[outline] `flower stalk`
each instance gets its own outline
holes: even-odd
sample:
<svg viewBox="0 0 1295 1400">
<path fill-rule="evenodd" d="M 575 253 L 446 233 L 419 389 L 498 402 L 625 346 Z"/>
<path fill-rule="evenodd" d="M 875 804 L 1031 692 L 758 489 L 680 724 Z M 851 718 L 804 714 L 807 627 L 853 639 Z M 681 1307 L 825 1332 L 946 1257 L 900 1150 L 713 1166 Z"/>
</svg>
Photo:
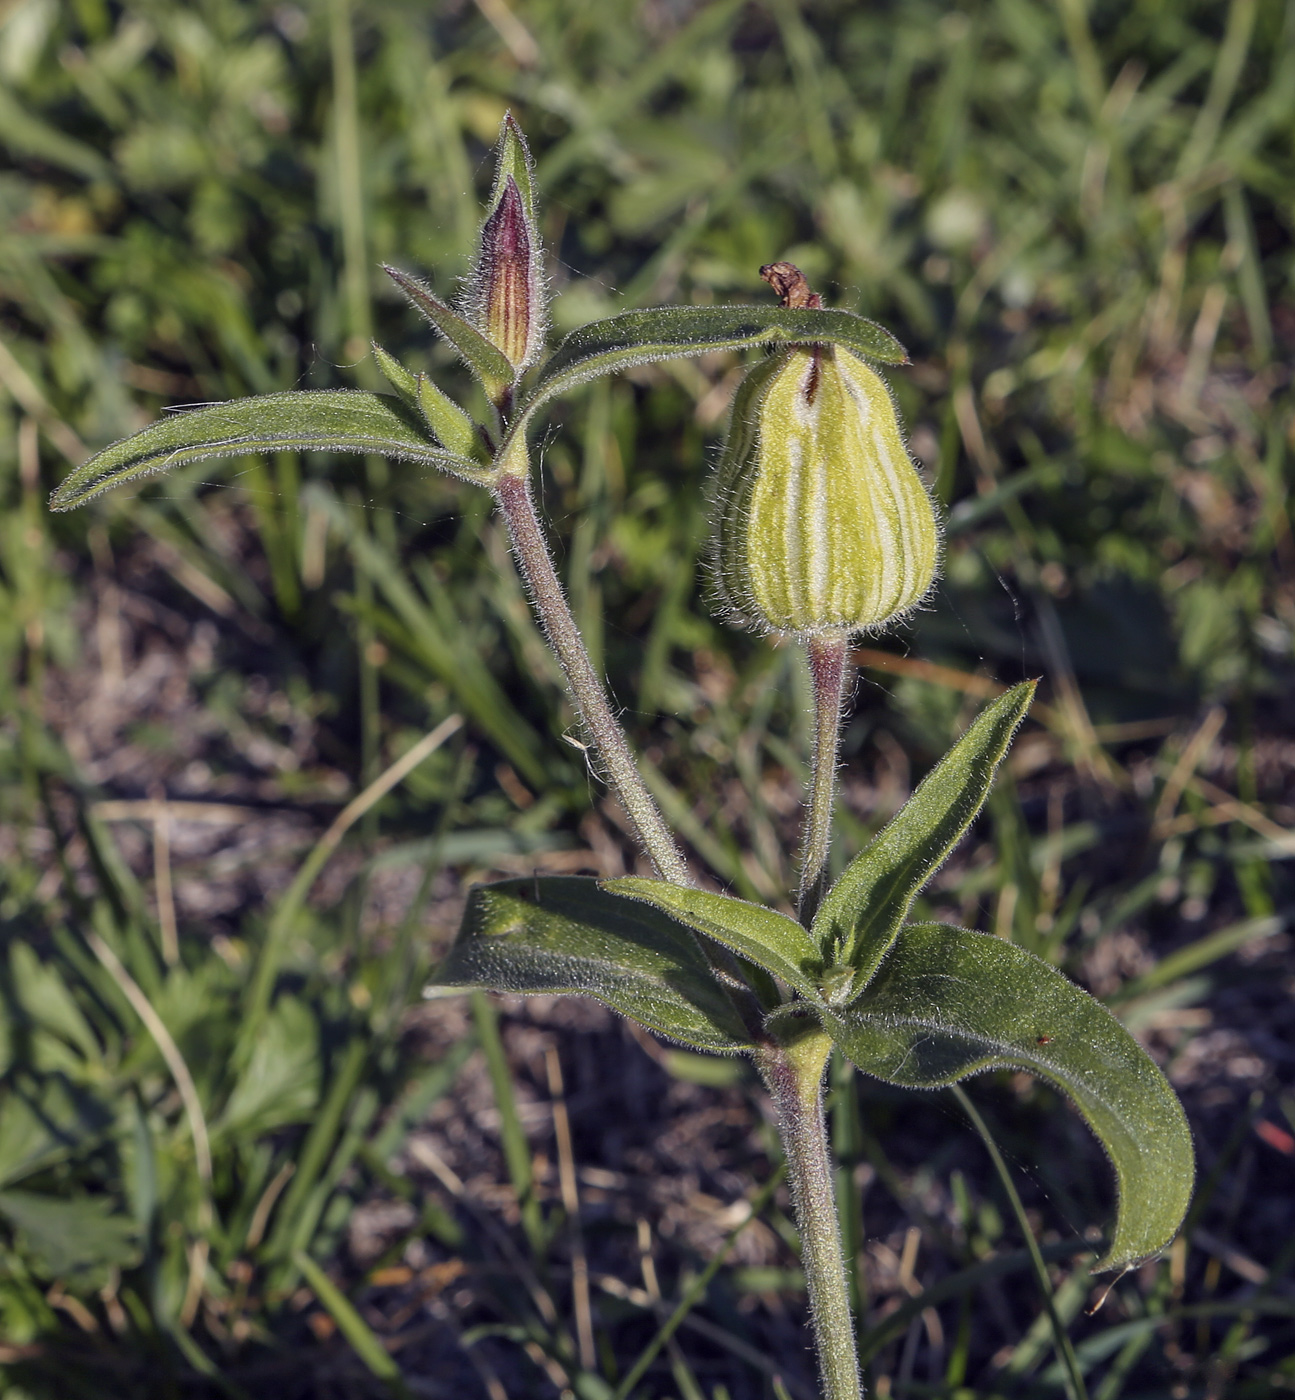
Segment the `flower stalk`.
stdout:
<svg viewBox="0 0 1295 1400">
<path fill-rule="evenodd" d="M 805 644 L 813 695 L 813 740 L 810 782 L 799 863 L 798 916 L 806 926 L 812 921 L 825 886 L 830 847 L 845 693 L 849 678 L 849 634 L 841 630 L 812 636 Z"/>
</svg>

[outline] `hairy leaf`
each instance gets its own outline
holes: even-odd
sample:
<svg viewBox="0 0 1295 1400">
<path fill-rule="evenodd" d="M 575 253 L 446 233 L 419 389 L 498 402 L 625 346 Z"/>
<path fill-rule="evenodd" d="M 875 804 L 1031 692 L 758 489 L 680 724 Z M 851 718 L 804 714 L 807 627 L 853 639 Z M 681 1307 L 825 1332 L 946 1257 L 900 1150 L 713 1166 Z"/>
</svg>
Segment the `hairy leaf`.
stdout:
<svg viewBox="0 0 1295 1400">
<path fill-rule="evenodd" d="M 200 460 L 278 451 L 309 450 L 369 453 L 438 467 L 460 475 L 476 475 L 480 468 L 435 446 L 411 414 L 401 411 L 391 399 L 356 391 L 310 391 L 276 393 L 175 413 L 92 456 L 65 479 L 50 498 L 53 511 L 69 510 L 120 484 Z"/>
<path fill-rule="evenodd" d="M 523 409 L 527 418 L 547 401 L 587 381 L 636 364 L 719 351 L 778 344 L 813 343 L 840 344 L 864 356 L 889 363 L 906 363 L 906 351 L 888 332 L 876 324 L 846 310 L 740 306 L 734 307 L 684 307 L 631 311 L 589 324 L 569 333 L 540 371 Z"/>
<path fill-rule="evenodd" d="M 750 1048 L 750 1038 L 721 984 L 715 979 L 690 930 L 648 904 L 601 889 L 596 880 L 573 877 L 540 877 L 510 880 L 471 889 L 457 939 L 433 980 L 432 987 L 480 988 L 512 993 L 587 994 L 665 1036 L 703 1050 L 729 1052 Z"/>
<path fill-rule="evenodd" d="M 396 357 L 375 341 L 370 341 L 371 349 L 379 368 L 405 404 L 410 407 L 416 407 L 416 375 L 405 367 Z"/>
<path fill-rule="evenodd" d="M 451 452 L 465 459 L 471 459 L 478 441 L 475 427 L 471 418 L 424 374 L 411 372 L 375 341 L 370 344 L 380 368 L 405 405 L 419 414 L 437 440 Z"/>
<path fill-rule="evenodd" d="M 627 877 L 603 881 L 603 888 L 652 903 L 698 932 L 726 946 L 776 976 L 811 999 L 819 999 L 818 979 L 821 973 L 821 956 L 806 930 L 794 920 L 781 913 L 728 896 L 683 887 L 661 880 Z"/>
<path fill-rule="evenodd" d="M 993 1068 L 1020 1068 L 1048 1080 L 1073 1100 L 1111 1158 L 1118 1180 L 1119 1208 L 1111 1247 L 1098 1269 L 1125 1268 L 1155 1254 L 1172 1240 L 1190 1201 L 1195 1166 L 1190 1134 L 1180 1102 L 1154 1062 L 1107 1009 L 1041 959 L 993 936 L 937 923 L 903 927 L 865 992 L 847 1009 L 821 1011 L 822 1022 L 846 1056 L 865 1072 L 894 1085 L 932 1089 Z"/>
<path fill-rule="evenodd" d="M 469 460 L 479 441 L 473 420 L 426 375 L 421 373 L 417 377 L 415 393 L 417 407 L 434 435 L 451 451 Z"/>
<path fill-rule="evenodd" d="M 853 966 L 856 974 L 837 1000 L 844 1002 L 866 986 L 906 917 L 914 897 L 944 861 L 985 803 L 995 771 L 1033 698 L 1034 682 L 1020 684 L 988 705 L 897 814 L 852 863 L 825 897 L 812 924 L 812 933 L 826 960 Z"/>
<path fill-rule="evenodd" d="M 492 401 L 497 400 L 501 392 L 515 383 L 516 371 L 504 353 L 455 310 L 438 299 L 428 285 L 384 263 L 384 269 L 411 303 L 459 354 L 480 381 Z"/>
</svg>

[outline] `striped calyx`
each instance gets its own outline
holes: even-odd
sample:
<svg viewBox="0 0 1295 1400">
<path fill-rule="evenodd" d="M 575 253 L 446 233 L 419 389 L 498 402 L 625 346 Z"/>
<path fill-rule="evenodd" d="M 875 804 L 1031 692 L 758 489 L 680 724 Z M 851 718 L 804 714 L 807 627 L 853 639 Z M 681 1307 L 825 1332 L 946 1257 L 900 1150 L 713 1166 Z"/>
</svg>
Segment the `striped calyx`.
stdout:
<svg viewBox="0 0 1295 1400">
<path fill-rule="evenodd" d="M 884 380 L 860 358 L 839 345 L 792 346 L 763 362 L 747 375 L 735 399 L 730 430 L 721 463 L 713 534 L 717 584 L 722 607 L 735 623 L 802 637 L 829 630 L 872 630 L 912 608 L 928 592 L 936 573 L 940 541 L 933 506 L 906 451 L 896 409 Z"/>
<path fill-rule="evenodd" d="M 497 156 L 497 171 L 488 214 L 482 228 L 480 254 L 469 280 L 463 305 L 470 321 L 507 359 L 519 374 L 533 362 L 543 348 L 546 320 L 541 244 L 537 224 L 531 162 L 528 148 L 514 119 L 509 114 L 504 120 Z"/>
</svg>

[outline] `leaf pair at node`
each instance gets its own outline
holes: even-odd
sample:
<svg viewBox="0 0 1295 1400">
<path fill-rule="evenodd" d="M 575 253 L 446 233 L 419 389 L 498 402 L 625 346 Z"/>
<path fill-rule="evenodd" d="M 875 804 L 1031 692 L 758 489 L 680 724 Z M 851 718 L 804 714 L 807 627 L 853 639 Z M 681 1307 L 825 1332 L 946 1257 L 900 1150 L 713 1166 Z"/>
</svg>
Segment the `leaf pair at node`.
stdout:
<svg viewBox="0 0 1295 1400">
<path fill-rule="evenodd" d="M 993 701 L 829 892 L 808 929 L 784 914 L 723 895 L 635 877 L 603 881 L 563 877 L 512 880 L 472 890 L 458 938 L 429 990 L 474 987 L 517 993 L 588 994 L 666 1037 L 706 1051 L 759 1053 L 761 1046 L 816 1025 L 864 1072 L 893 1085 L 933 1089 L 997 1067 L 1023 1069 L 1046 1080 L 1072 1100 L 1110 1155 L 1121 1195 L 1116 1227 L 1101 1268 L 1126 1267 L 1164 1248 L 1185 1214 L 1193 1178 L 1192 1144 L 1179 1101 L 1150 1058 L 1105 1008 L 1044 961 L 1001 939 L 948 925 L 905 922 L 915 896 L 942 864 L 982 807 L 999 763 L 1034 694 L 1029 682 Z"/>
<path fill-rule="evenodd" d="M 840 345 L 878 362 L 903 363 L 904 348 L 882 328 L 848 311 L 775 307 L 685 307 L 626 312 L 576 329 L 544 360 L 547 321 L 536 193 L 529 150 L 515 121 L 508 115 L 501 130 L 495 179 L 482 230 L 480 254 L 459 307 L 440 300 L 429 285 L 395 268 L 386 269 L 408 301 L 458 353 L 480 383 L 492 407 L 494 422 L 480 424 L 426 375 L 413 372 L 377 343 L 373 354 L 396 396 L 333 390 L 276 393 L 179 412 L 97 453 L 67 476 L 50 498 L 52 510 L 74 509 L 110 488 L 198 461 L 284 451 L 320 451 L 367 454 L 433 468 L 489 488 L 504 473 L 523 475 L 529 470 L 525 434 L 541 408 L 586 382 L 645 362 L 808 341 Z"/>
</svg>

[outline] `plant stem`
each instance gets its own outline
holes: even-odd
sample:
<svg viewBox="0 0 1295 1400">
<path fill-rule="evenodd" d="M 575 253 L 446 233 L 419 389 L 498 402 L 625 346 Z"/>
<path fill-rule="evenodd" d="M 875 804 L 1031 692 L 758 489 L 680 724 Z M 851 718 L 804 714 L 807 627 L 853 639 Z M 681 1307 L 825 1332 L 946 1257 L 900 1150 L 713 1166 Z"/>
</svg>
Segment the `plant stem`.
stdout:
<svg viewBox="0 0 1295 1400">
<path fill-rule="evenodd" d="M 820 900 L 830 847 L 844 694 L 848 671 L 849 634 L 842 630 L 812 637 L 805 643 L 813 690 L 814 726 L 811 778 L 799 866 L 800 870 L 797 906 L 800 919 L 808 924 Z"/>
<path fill-rule="evenodd" d="M 565 675 L 584 728 L 601 758 L 613 790 L 627 813 L 643 847 L 661 878 L 686 887 L 696 883 L 638 770 L 622 729 L 610 706 L 603 683 L 593 667 L 552 562 L 531 497 L 528 478 L 505 471 L 492 488 L 509 530 L 512 547 L 538 616 Z"/>
<path fill-rule="evenodd" d="M 785 1154 L 799 1234 L 824 1400 L 861 1400 L 862 1392 L 848 1285 L 834 1195 L 834 1171 L 827 1144 L 822 1093 L 824 1070 L 831 1047 L 830 1037 L 816 1028 L 787 1043 L 764 1050 L 756 1060 L 774 1101 Z"/>
</svg>

